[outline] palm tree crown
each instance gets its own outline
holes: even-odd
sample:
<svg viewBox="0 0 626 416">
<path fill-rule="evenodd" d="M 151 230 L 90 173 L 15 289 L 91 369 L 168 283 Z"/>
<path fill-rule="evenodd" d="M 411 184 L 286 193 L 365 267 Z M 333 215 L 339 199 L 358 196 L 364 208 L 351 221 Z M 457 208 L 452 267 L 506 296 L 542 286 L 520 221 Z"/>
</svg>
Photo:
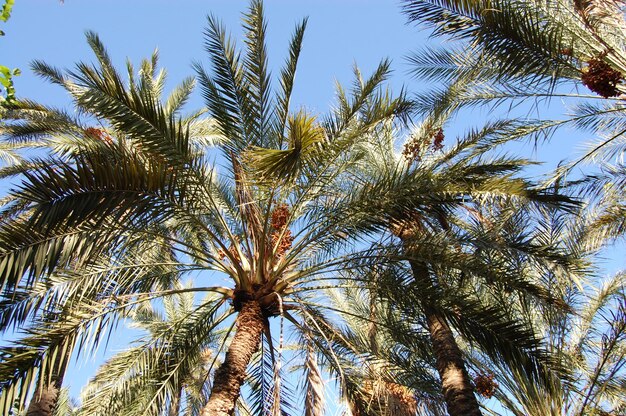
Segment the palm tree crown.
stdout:
<svg viewBox="0 0 626 416">
<path fill-rule="evenodd" d="M 23 164 L 13 170 L 24 178 L 3 210 L 1 249 L 4 327 L 29 325 L 29 335 L 2 351 L 2 401 L 5 411 L 16 399 L 23 404 L 34 374 L 39 370 L 41 386 L 48 384 L 50 364 L 62 351 L 93 349 L 117 320 L 125 317 L 143 303 L 181 292 L 176 283 L 182 274 L 209 270 L 194 280 L 193 292 L 213 294 L 194 306 L 190 321 L 161 337 L 172 376 L 159 381 L 145 411 L 156 414 L 175 400 L 175 380 L 193 365 L 184 350 L 199 350 L 218 326 L 230 322 L 232 331 L 223 332 L 216 345 L 229 347 L 215 374 L 211 396 L 201 414 L 230 414 L 238 398 L 248 364 L 269 329 L 269 318 L 281 315 L 300 328 L 306 316 L 298 293 L 323 278 L 324 270 L 342 267 L 333 254 L 348 247 L 349 238 L 359 232 L 333 184 L 358 153 L 351 151 L 364 135 L 380 122 L 399 115 L 406 107 L 405 102 L 379 90 L 389 71 L 389 63 L 384 60 L 368 80 L 358 74 L 351 94 L 339 89 L 337 110 L 322 120 L 303 111 L 292 113 L 289 106 L 306 20 L 296 27 L 278 89 L 271 88 L 267 66 L 262 3 L 254 0 L 244 18 L 245 50 L 240 54 L 217 19 L 209 17 L 205 44 L 213 70 L 209 73 L 199 64 L 195 65 L 210 119 L 200 112 L 185 116 L 181 112 L 194 83 L 187 79 L 164 103 L 160 100 L 165 74 L 156 70 L 156 57 L 143 63 L 137 77 L 130 63 L 126 85 L 95 33 L 86 36 L 99 65 L 79 63 L 74 71 L 64 72 L 37 61 L 32 68 L 47 79 L 66 88 L 80 112 L 95 119 L 98 127 L 31 103 L 22 103 L 27 120 L 15 123 L 9 133 L 19 138 L 70 135 L 76 144 L 63 154 Z M 156 369 L 158 355 L 146 355 L 143 366 Z M 100 409 L 118 408 L 101 403 Z"/>
</svg>

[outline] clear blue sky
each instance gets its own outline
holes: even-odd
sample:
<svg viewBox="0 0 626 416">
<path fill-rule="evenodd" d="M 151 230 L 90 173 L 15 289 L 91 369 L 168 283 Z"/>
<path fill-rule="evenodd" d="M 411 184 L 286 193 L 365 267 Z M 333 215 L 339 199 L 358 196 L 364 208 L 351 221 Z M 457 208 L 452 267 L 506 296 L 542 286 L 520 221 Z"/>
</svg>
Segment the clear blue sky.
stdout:
<svg viewBox="0 0 626 416">
<path fill-rule="evenodd" d="M 207 62 L 203 47 L 203 32 L 208 14 L 219 16 L 236 38 L 240 38 L 239 15 L 247 6 L 247 1 L 219 0 L 186 0 L 182 1 L 148 0 L 68 0 L 62 3 L 57 0 L 17 0 L 10 20 L 4 29 L 6 36 L 0 39 L 0 56 L 3 64 L 12 68 L 17 67 L 23 69 L 23 75 L 14 80 L 19 96 L 36 99 L 44 102 L 61 104 L 67 102 L 61 90 L 33 77 L 28 68 L 32 59 L 40 59 L 59 67 L 70 67 L 79 60 L 92 60 L 83 35 L 85 30 L 93 30 L 99 34 L 117 64 L 122 67 L 127 56 L 135 63 L 158 47 L 160 52 L 161 64 L 168 69 L 170 82 L 176 82 L 192 74 L 191 63 L 195 61 Z M 402 59 L 406 54 L 424 41 L 424 36 L 413 26 L 407 25 L 396 0 L 267 0 L 265 4 L 268 26 L 268 40 L 271 66 L 277 69 L 284 61 L 290 36 L 296 23 L 308 15 L 309 21 L 301 57 L 294 102 L 297 107 L 303 105 L 314 111 L 324 112 L 332 101 L 335 78 L 344 83 L 351 81 L 351 68 L 355 62 L 367 73 L 384 57 L 392 58 L 395 70 L 394 85 L 399 88 L 403 82 L 410 80 L 406 73 L 408 66 Z M 199 94 L 190 107 L 202 106 Z"/>
<path fill-rule="evenodd" d="M 123 68 L 127 57 L 137 64 L 158 47 L 161 66 L 167 68 L 170 86 L 193 74 L 191 63 L 197 61 L 209 66 L 203 45 L 207 14 L 213 14 L 221 18 L 236 40 L 241 38 L 240 15 L 248 6 L 247 0 L 129 0 L 67 0 L 62 3 L 58 0 L 17 0 L 11 18 L 3 28 L 7 35 L 0 39 L 0 63 L 9 67 L 22 69 L 22 75 L 15 78 L 17 94 L 49 105 L 68 106 L 67 96 L 61 88 L 49 84 L 33 75 L 28 68 L 31 61 L 37 59 L 62 68 L 72 68 L 77 61 L 92 61 L 92 56 L 84 36 L 85 30 L 92 30 L 99 34 L 119 68 Z M 352 81 L 352 70 L 355 63 L 366 74 L 370 73 L 383 58 L 391 58 L 394 72 L 390 82 L 394 90 L 405 87 L 411 92 L 431 87 L 410 77 L 410 66 L 404 58 L 413 51 L 439 40 L 428 39 L 427 32 L 407 23 L 398 0 L 265 0 L 268 29 L 267 35 L 270 64 L 276 74 L 286 58 L 288 43 L 296 23 L 305 17 L 309 18 L 298 70 L 293 100 L 293 109 L 303 106 L 312 113 L 324 113 L 333 104 L 335 80 L 345 85 Z M 532 155 L 554 162 L 573 154 L 572 138 L 567 137 L 565 142 L 561 141 L 553 151 L 544 147 L 541 153 Z M 451 127 L 469 123 L 475 125 L 494 115 L 486 110 L 476 110 Z M 187 108 L 196 109 L 204 105 L 197 91 Z M 522 150 L 530 156 L 533 146 L 523 145 Z"/>
</svg>

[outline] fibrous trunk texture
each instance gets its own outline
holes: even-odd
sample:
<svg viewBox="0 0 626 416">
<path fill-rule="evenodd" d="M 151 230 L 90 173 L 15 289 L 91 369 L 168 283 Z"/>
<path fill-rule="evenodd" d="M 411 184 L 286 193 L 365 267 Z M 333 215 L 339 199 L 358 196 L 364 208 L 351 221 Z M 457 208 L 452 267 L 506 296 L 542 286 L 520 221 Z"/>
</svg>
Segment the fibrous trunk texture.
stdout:
<svg viewBox="0 0 626 416">
<path fill-rule="evenodd" d="M 58 400 L 60 389 L 60 385 L 57 386 L 55 382 L 41 388 L 37 387 L 27 410 L 26 416 L 52 416 Z"/>
<path fill-rule="evenodd" d="M 236 332 L 225 356 L 224 361 L 215 373 L 212 390 L 207 404 L 202 411 L 201 416 L 230 416 L 234 414 L 235 405 L 240 393 L 240 389 L 246 375 L 246 369 L 253 355 L 259 348 L 261 337 L 265 324 L 265 318 L 257 300 L 247 300 L 242 306 L 236 321 Z"/>
<path fill-rule="evenodd" d="M 475 416 L 482 415 L 474 393 L 474 389 L 466 369 L 462 354 L 454 338 L 453 333 L 443 317 L 430 308 L 426 308 L 426 316 L 438 372 L 442 381 L 443 393 L 450 416 Z"/>
<path fill-rule="evenodd" d="M 57 405 L 65 371 L 70 354 L 68 349 L 65 354 L 58 353 L 53 364 L 53 371 L 50 380 L 48 384 L 42 385 L 38 382 L 37 386 L 27 409 L 26 416 L 52 416 Z"/>
<path fill-rule="evenodd" d="M 445 401 L 450 416 L 478 416 L 482 415 L 474 393 L 474 388 L 466 369 L 462 353 L 456 342 L 454 335 L 443 315 L 438 312 L 431 301 L 425 299 L 423 304 L 433 349 L 435 356 L 437 369 L 442 382 L 442 387 Z M 415 261 L 409 261 L 415 280 L 422 284 L 433 285 L 429 270 L 425 265 Z M 408 245 L 404 242 L 406 248 Z"/>
</svg>

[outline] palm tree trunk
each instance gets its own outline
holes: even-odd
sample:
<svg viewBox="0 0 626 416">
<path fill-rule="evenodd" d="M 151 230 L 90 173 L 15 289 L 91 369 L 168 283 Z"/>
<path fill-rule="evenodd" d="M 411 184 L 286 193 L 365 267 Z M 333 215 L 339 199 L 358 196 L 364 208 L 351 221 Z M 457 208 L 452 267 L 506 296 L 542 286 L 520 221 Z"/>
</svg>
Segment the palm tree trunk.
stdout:
<svg viewBox="0 0 626 416">
<path fill-rule="evenodd" d="M 63 378 L 69 357 L 70 352 L 68 348 L 65 354 L 58 353 L 53 364 L 53 371 L 50 380 L 46 385 L 42 385 L 38 382 L 35 391 L 27 409 L 26 416 L 52 416 L 57 404 L 63 381 Z M 44 376 L 40 373 L 39 377 Z"/>
<path fill-rule="evenodd" d="M 51 383 L 41 388 L 38 386 L 35 391 L 26 413 L 27 416 L 52 416 L 58 400 L 60 389 L 60 383 Z"/>
<path fill-rule="evenodd" d="M 444 398 L 450 416 L 481 416 L 482 414 L 474 393 L 474 388 L 466 369 L 462 353 L 444 316 L 438 313 L 432 302 L 426 300 L 423 305 L 435 357 L 437 370 L 441 379 Z M 430 281 L 429 272 L 425 266 L 414 261 L 410 261 L 411 268 L 415 279 L 422 282 Z"/>
<path fill-rule="evenodd" d="M 427 307 L 425 312 L 433 348 L 436 359 L 436 366 L 442 382 L 443 392 L 449 414 L 453 416 L 478 416 L 482 414 L 474 393 L 474 389 L 466 369 L 462 353 L 457 344 L 450 328 L 443 317 L 432 309 Z"/>
<path fill-rule="evenodd" d="M 266 321 L 261 308 L 257 300 L 248 300 L 243 304 L 236 321 L 237 329 L 225 357 L 224 361 L 215 373 L 212 390 L 207 404 L 201 412 L 201 416 L 230 416 L 234 414 L 235 405 L 240 393 L 240 389 L 245 377 L 247 367 L 254 353 L 258 350 Z"/>
</svg>

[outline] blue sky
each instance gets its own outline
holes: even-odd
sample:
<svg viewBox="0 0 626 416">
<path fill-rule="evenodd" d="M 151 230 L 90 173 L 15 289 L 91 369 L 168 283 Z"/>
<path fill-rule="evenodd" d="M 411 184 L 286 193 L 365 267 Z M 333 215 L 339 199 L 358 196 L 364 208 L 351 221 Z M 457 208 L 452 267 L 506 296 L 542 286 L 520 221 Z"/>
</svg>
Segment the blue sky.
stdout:
<svg viewBox="0 0 626 416">
<path fill-rule="evenodd" d="M 247 1 L 209 0 L 187 0 L 178 2 L 159 0 L 134 0 L 130 1 L 110 0 L 68 0 L 61 4 L 58 0 L 17 0 L 12 16 L 5 28 L 6 36 L 0 40 L 0 56 L 5 66 L 22 68 L 23 74 L 14 81 L 19 95 L 50 103 L 66 103 L 65 97 L 60 89 L 35 78 L 28 70 L 30 62 L 35 58 L 60 67 L 70 67 L 79 60 L 91 60 L 91 55 L 84 38 L 84 30 L 93 30 L 99 34 L 118 65 L 123 67 L 126 56 L 136 63 L 158 47 L 162 66 L 167 67 L 170 82 L 176 82 L 192 74 L 191 63 L 195 61 L 207 62 L 203 47 L 203 32 L 208 14 L 213 14 L 221 18 L 236 38 L 240 38 L 239 15 L 247 6 Z M 425 34 L 407 23 L 396 0 L 268 0 L 265 4 L 268 26 L 268 40 L 271 66 L 277 69 L 284 61 L 290 36 L 296 23 L 308 15 L 309 19 L 298 75 L 294 106 L 305 106 L 314 112 L 324 112 L 332 101 L 335 79 L 345 83 L 350 81 L 353 64 L 357 63 L 364 72 L 370 72 L 383 57 L 392 58 L 395 71 L 393 82 L 398 90 L 402 84 L 410 81 L 403 57 L 413 48 L 423 43 Z M 198 107 L 202 105 L 198 94 L 189 107 Z"/>
<path fill-rule="evenodd" d="M 58 0 L 17 0 L 10 20 L 3 28 L 7 35 L 0 39 L 0 62 L 8 67 L 22 69 L 22 75 L 15 78 L 17 94 L 50 105 L 68 107 L 69 101 L 63 90 L 36 77 L 29 70 L 30 63 L 36 59 L 61 68 L 72 68 L 77 61 L 92 61 L 92 55 L 83 35 L 87 29 L 98 33 L 119 68 L 123 68 L 128 57 L 136 65 L 158 47 L 161 66 L 167 69 L 170 87 L 193 74 L 192 63 L 199 62 L 209 66 L 203 46 L 207 15 L 213 14 L 222 20 L 235 39 L 241 39 L 240 18 L 247 5 L 246 0 L 183 0 L 178 2 L 162 0 L 67 0 L 62 3 Z M 286 58 L 288 43 L 295 26 L 304 16 L 309 18 L 298 70 L 292 108 L 306 107 L 308 113 L 324 114 L 334 102 L 335 81 L 347 85 L 353 80 L 352 71 L 355 63 L 367 76 L 383 58 L 391 58 L 393 73 L 389 83 L 396 92 L 403 87 L 413 93 L 421 89 L 429 89 L 431 85 L 412 79 L 409 73 L 410 65 L 405 58 L 410 53 L 439 40 L 427 38 L 428 32 L 407 22 L 398 0 L 265 0 L 265 9 L 268 22 L 267 38 L 270 66 L 276 75 Z M 561 141 L 554 150 L 544 147 L 540 155 L 528 144 L 517 146 L 529 156 L 556 161 L 572 154 L 573 140 L 569 136 L 566 142 Z M 493 116 L 487 109 L 473 111 L 451 127 L 456 128 L 460 123 L 476 125 Z M 187 109 L 196 109 L 204 106 L 198 90 Z"/>
</svg>

